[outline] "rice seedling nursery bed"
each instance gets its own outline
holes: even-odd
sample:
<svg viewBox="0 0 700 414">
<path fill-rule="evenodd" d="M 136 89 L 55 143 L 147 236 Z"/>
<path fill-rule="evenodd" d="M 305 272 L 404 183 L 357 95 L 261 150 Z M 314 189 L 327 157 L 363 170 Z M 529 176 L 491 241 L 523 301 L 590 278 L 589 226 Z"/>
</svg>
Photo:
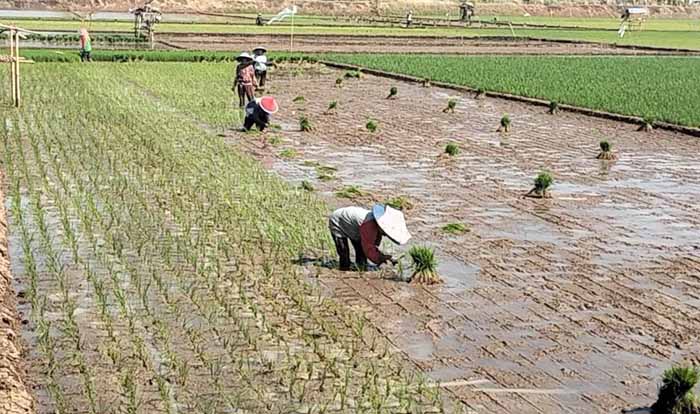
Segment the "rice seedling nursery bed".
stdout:
<svg viewBox="0 0 700 414">
<path fill-rule="evenodd" d="M 700 193 L 695 155 L 699 141 L 664 131 L 638 132 L 633 126 L 566 113 L 548 115 L 546 109 L 365 75 L 344 78 L 344 72 L 309 63 L 281 63 L 270 75 L 268 92 L 278 97 L 282 110 L 273 117 L 274 128 L 263 134 L 231 131 L 241 123 L 230 90 L 233 63 L 140 63 L 36 64 L 24 68 L 25 107 L 3 111 L 2 141 L 12 264 L 22 314 L 29 320 L 22 334 L 30 345 L 28 364 L 40 412 L 208 412 L 452 412 L 470 408 L 478 412 L 605 412 L 652 403 L 659 375 L 672 361 L 700 359 L 696 287 L 700 268 L 696 237 L 700 227 L 694 207 Z M 333 247 L 326 230 L 326 214 L 338 205 L 400 199 L 416 244 L 435 249 L 441 283 L 427 288 L 398 282 L 388 270 L 353 275 L 324 267 Z M 539 171 L 550 171 L 554 179 L 549 199 L 523 198 Z M 618 160 L 596 160 L 603 139 L 609 140 Z M 505 113 L 512 123 L 508 134 L 495 132 Z M 301 116 L 315 128 L 299 132 Z M 444 152 L 449 142 L 459 146 L 452 156 Z M 370 118 L 379 126 L 373 133 L 366 128 Z M 454 111 L 442 112 L 450 100 L 455 100 Z M 393 86 L 397 96 L 385 99 Z"/>
</svg>

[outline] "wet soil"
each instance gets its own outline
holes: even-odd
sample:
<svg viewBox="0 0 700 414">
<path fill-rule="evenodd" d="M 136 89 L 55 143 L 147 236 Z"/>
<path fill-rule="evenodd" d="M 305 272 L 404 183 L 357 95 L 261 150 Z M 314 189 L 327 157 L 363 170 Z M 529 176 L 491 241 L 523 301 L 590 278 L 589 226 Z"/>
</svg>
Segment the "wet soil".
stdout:
<svg viewBox="0 0 700 414">
<path fill-rule="evenodd" d="M 399 195 L 407 196 L 415 207 L 405 213 L 414 243 L 435 246 L 445 284 L 435 287 L 419 287 L 381 277 L 382 273 L 350 274 L 312 265 L 309 269 L 330 296 L 365 313 L 400 350 L 436 380 L 452 382 L 445 387 L 478 412 L 579 413 L 608 413 L 653 403 L 661 372 L 677 361 L 700 362 L 700 201 L 700 166 L 696 159 L 700 142 L 692 137 L 665 131 L 636 132 L 636 126 L 562 112 L 554 117 L 543 108 L 491 98 L 479 99 L 452 91 L 370 76 L 344 82 L 344 88 L 334 88 L 341 73 L 324 67 L 306 67 L 274 73 L 267 92 L 277 97 L 281 110 L 273 119 L 282 129 L 259 136 L 230 131 L 224 139 L 260 159 L 262 163 L 295 184 L 307 179 L 334 207 L 354 203 L 334 196 L 335 191 L 352 184 L 369 191 L 373 197 L 356 201 L 366 204 Z M 554 178 L 550 199 L 523 198 L 540 170 L 552 171 Z M 619 158 L 613 163 L 596 159 L 601 138 L 612 142 Z M 320 181 L 310 161 L 337 168 L 333 180 Z M 503 113 L 509 113 L 513 129 L 507 136 L 494 132 Z M 466 224 L 468 232 L 448 236 L 440 227 L 457 222 Z M 298 132 L 298 119 L 303 113 L 318 127 L 312 132 Z M 447 142 L 458 142 L 462 151 L 455 157 L 442 156 Z M 459 99 L 454 115 L 441 112 L 450 96 Z M 299 155 L 291 160 L 278 157 L 280 150 L 294 148 Z M 379 131 L 370 134 L 364 127 L 369 117 L 378 121 Z M 323 115 L 330 100 L 339 102 L 335 115 Z M 384 100 L 391 86 L 399 87 L 396 100 Z M 274 135 L 282 141 L 277 147 L 270 144 Z M 291 102 L 302 93 L 306 103 Z"/>
<path fill-rule="evenodd" d="M 7 414 L 34 413 L 34 402 L 28 391 L 26 373 L 24 369 L 24 360 L 23 349 L 19 334 L 22 319 L 16 310 L 16 294 L 12 287 L 13 279 L 10 269 L 10 257 L 8 247 L 8 229 L 4 206 L 0 202 L 0 413 Z M 4 200 L 3 191 L 3 176 L 0 171 L 0 200 Z"/>
<path fill-rule="evenodd" d="M 641 50 L 602 45 L 581 43 L 561 43 L 549 41 L 519 40 L 511 41 L 505 40 L 465 39 L 387 37 L 337 36 L 294 36 L 293 50 L 297 52 L 397 52 L 434 53 L 507 55 L 511 54 L 546 55 L 618 55 L 679 54 L 676 52 L 649 50 Z M 250 35 L 228 35 L 162 34 L 159 39 L 177 47 L 195 50 L 206 50 L 239 52 L 250 48 Z M 290 37 L 279 35 L 256 35 L 256 42 L 266 45 L 270 51 L 285 51 L 290 49 Z"/>
</svg>

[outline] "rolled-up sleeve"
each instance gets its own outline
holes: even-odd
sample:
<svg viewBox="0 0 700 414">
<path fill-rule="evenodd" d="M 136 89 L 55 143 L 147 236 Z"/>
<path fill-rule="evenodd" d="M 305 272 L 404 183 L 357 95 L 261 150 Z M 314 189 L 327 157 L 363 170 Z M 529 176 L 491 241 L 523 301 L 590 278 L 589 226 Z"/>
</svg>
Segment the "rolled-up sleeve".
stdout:
<svg viewBox="0 0 700 414">
<path fill-rule="evenodd" d="M 361 245 L 365 255 L 369 260 L 378 265 L 382 264 L 384 260 L 383 257 L 384 256 L 378 248 L 379 243 L 381 242 L 381 235 L 377 224 L 375 220 L 368 220 L 361 225 L 360 228 Z"/>
</svg>

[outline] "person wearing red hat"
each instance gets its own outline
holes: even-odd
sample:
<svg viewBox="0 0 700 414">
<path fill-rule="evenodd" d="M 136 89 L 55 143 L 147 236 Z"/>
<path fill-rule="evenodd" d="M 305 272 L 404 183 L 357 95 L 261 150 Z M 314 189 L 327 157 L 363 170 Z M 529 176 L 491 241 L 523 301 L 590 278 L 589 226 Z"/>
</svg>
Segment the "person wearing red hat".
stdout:
<svg viewBox="0 0 700 414">
<path fill-rule="evenodd" d="M 363 270 L 367 268 L 367 259 L 378 265 L 388 262 L 394 263 L 398 262 L 390 255 L 385 254 L 379 250 L 382 238 L 385 236 L 395 243 L 401 245 L 406 243 L 411 237 L 406 226 L 404 216 L 400 211 L 381 204 L 375 204 L 371 211 L 358 207 L 347 207 L 334 210 L 329 219 L 329 229 L 333 238 L 339 258 L 341 271 L 350 270 L 351 266 L 348 239 L 352 244 L 355 251 L 356 265 L 358 269 Z"/>
<path fill-rule="evenodd" d="M 263 96 L 248 103 L 245 108 L 245 116 L 243 130 L 248 131 L 255 125 L 260 131 L 264 131 L 270 121 L 270 115 L 276 113 L 278 110 L 278 105 L 275 99 L 270 96 Z"/>
</svg>

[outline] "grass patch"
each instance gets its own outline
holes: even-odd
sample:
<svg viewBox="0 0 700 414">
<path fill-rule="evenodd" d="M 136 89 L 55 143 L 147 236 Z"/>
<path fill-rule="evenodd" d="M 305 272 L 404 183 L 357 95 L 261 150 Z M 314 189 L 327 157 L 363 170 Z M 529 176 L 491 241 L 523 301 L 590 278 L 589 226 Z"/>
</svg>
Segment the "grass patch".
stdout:
<svg viewBox="0 0 700 414">
<path fill-rule="evenodd" d="M 292 148 L 282 150 L 279 154 L 279 156 L 283 158 L 294 158 L 298 156 L 298 154 L 296 150 Z"/>
<path fill-rule="evenodd" d="M 364 196 L 367 194 L 357 186 L 351 185 L 352 186 L 347 186 L 340 190 L 336 192 L 336 196 L 342 198 L 352 199 Z"/>
<path fill-rule="evenodd" d="M 465 233 L 469 231 L 468 227 L 465 224 L 461 223 L 451 223 L 444 225 L 441 229 L 443 232 L 454 235 L 457 235 Z"/>
<path fill-rule="evenodd" d="M 397 196 L 389 199 L 384 202 L 385 205 L 389 206 L 398 210 L 404 211 L 412 209 L 414 206 L 408 197 L 404 196 Z"/>
</svg>

